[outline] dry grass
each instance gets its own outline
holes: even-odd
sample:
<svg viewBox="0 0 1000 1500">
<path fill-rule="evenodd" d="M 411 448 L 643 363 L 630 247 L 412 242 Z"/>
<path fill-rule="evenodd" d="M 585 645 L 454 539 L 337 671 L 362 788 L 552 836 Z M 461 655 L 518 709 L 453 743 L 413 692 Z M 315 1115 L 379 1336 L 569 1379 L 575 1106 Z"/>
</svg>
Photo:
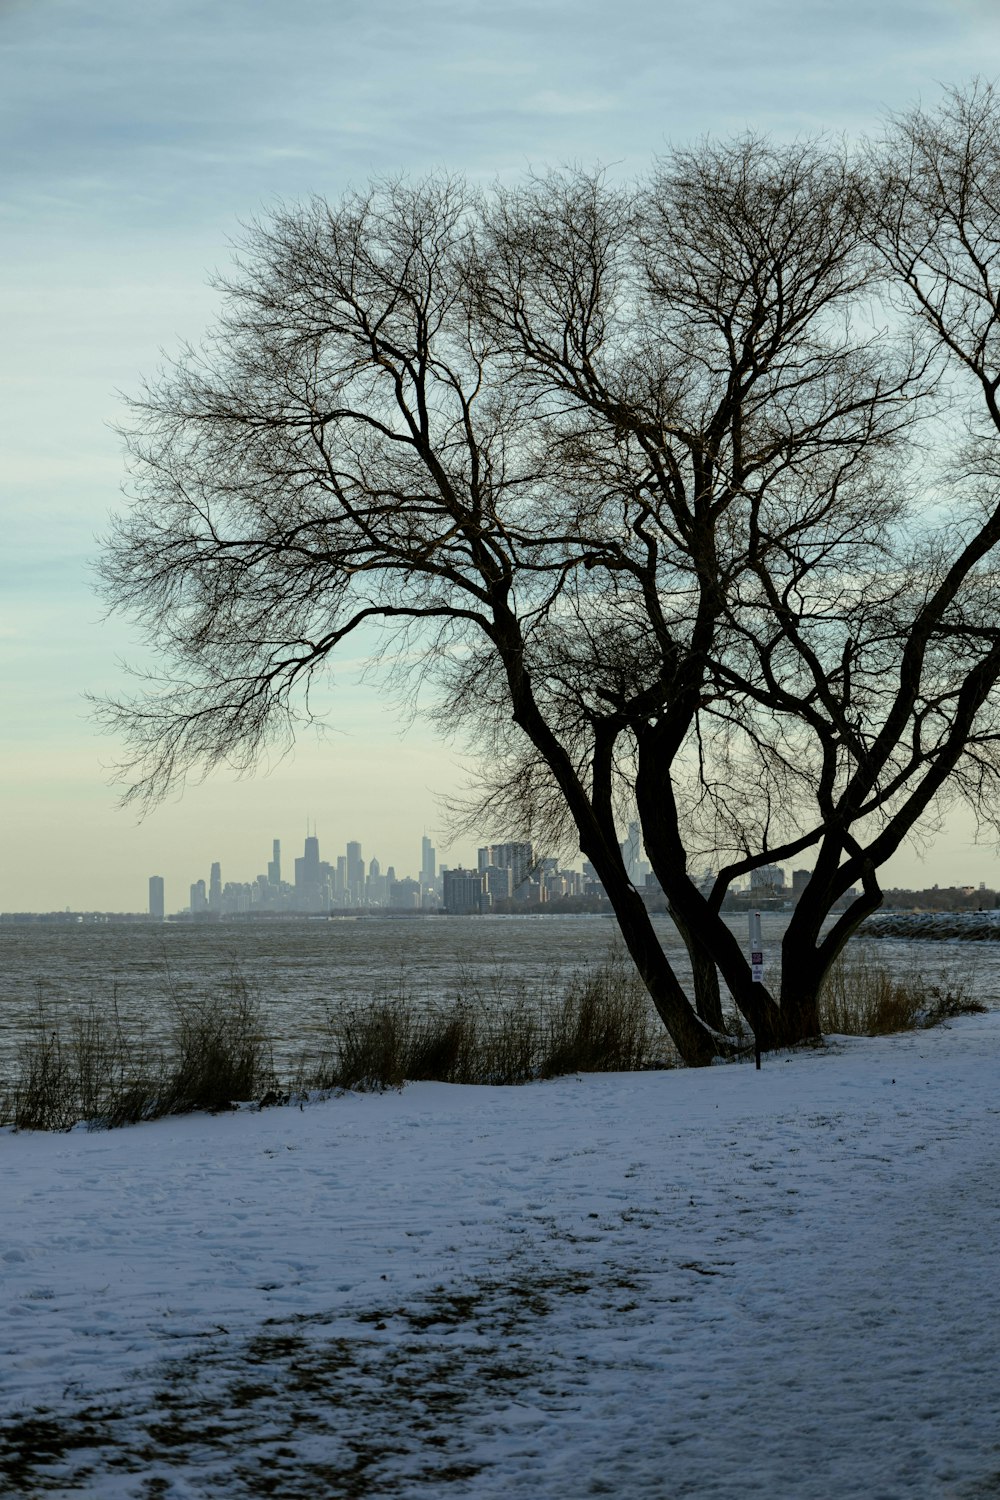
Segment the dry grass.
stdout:
<svg viewBox="0 0 1000 1500">
<path fill-rule="evenodd" d="M 959 976 L 946 983 L 933 983 L 915 969 L 905 972 L 894 972 L 863 946 L 843 953 L 827 976 L 820 998 L 820 1018 L 823 1032 L 846 1035 L 877 1036 L 933 1026 L 953 1017 L 984 1012 L 988 1008 L 971 997 L 965 980 Z"/>
<path fill-rule="evenodd" d="M 46 1015 L 36 1017 L 32 1034 L 18 1046 L 14 1082 L 2 1100 L 2 1117 L 5 1123 L 12 1123 L 19 1129 L 58 1130 L 68 1128 L 78 1116 L 74 1100 L 72 1063 L 67 1048 L 57 1027 L 49 1025 Z"/>
<path fill-rule="evenodd" d="M 35 1023 L 18 1050 L 13 1077 L 0 1092 L 0 1122 L 21 1129 L 65 1130 L 81 1120 L 107 1128 L 186 1111 L 227 1109 L 237 1102 L 273 1101 L 309 1090 L 386 1090 L 417 1080 L 510 1085 L 571 1073 L 634 1070 L 676 1062 L 637 975 L 622 953 L 612 953 L 604 964 L 528 992 L 514 989 L 515 979 L 499 969 L 483 983 L 465 974 L 449 1003 L 422 1008 L 402 977 L 394 992 L 385 992 L 369 1003 L 330 1010 L 325 1055 L 300 1065 L 295 1080 L 278 1083 L 260 998 L 235 971 L 219 994 L 199 1001 L 167 995 L 173 1025 L 161 1048 L 152 1048 L 125 1035 L 114 996 L 108 1014 L 93 1006 L 63 1018 L 39 1002 Z M 961 978 L 935 984 L 917 972 L 893 973 L 863 946 L 845 953 L 828 976 L 820 1002 L 823 1032 L 873 1036 L 933 1025 L 951 1017 L 982 1011 Z"/>
<path fill-rule="evenodd" d="M 260 997 L 235 970 L 221 993 L 203 1001 L 172 999 L 173 1022 L 170 1063 L 161 1113 L 227 1109 L 235 1101 L 256 1101 L 275 1088 L 272 1042 L 265 1029 Z"/>
<path fill-rule="evenodd" d="M 82 1118 L 113 1126 L 132 1123 L 156 1113 L 155 1102 L 162 1088 L 162 1062 L 158 1055 L 124 1035 L 114 994 L 109 1015 L 92 1005 L 82 1012 L 71 1013 L 66 1021 L 39 1000 L 33 1025 L 18 1049 L 14 1080 L 0 1097 L 0 1121 L 22 1129 L 66 1130 Z"/>
<path fill-rule="evenodd" d="M 453 1083 L 512 1085 L 573 1072 L 632 1070 L 652 1065 L 669 1049 L 640 982 L 622 956 L 612 955 L 603 966 L 578 973 L 562 989 L 551 985 L 532 995 L 508 995 L 501 970 L 481 986 L 468 975 L 463 976 L 455 996 L 447 1005 L 423 1010 L 402 983 L 392 995 L 383 994 L 371 1004 L 331 1011 L 328 1021 L 330 1044 L 318 1068 L 300 1068 L 298 1088 L 378 1090 L 402 1087 L 403 1081 L 436 1080 Z"/>
<path fill-rule="evenodd" d="M 95 1008 L 61 1017 L 40 1005 L 34 1028 L 18 1050 L 14 1078 L 0 1095 L 0 1122 L 21 1129 L 67 1130 L 80 1120 L 106 1128 L 183 1111 L 227 1109 L 236 1102 L 274 1100 L 309 1089 L 380 1090 L 400 1088 L 405 1081 L 432 1080 L 468 1084 L 514 1084 L 570 1072 L 626 1070 L 652 1065 L 668 1049 L 638 978 L 621 955 L 612 955 L 602 967 L 578 972 L 567 984 L 542 986 L 536 993 L 509 993 L 508 977 L 500 969 L 481 987 L 465 974 L 450 1002 L 438 1007 L 421 1007 L 402 979 L 394 993 L 383 993 L 370 1003 L 330 1010 L 326 1053 L 317 1061 L 301 1063 L 296 1076 L 282 1089 L 275 1075 L 272 1042 L 265 1027 L 259 998 L 236 971 L 219 994 L 197 1002 L 170 991 L 171 1032 L 158 1052 L 128 1039 L 114 1002 L 109 1016 Z"/>
<path fill-rule="evenodd" d="M 548 1015 L 544 1049 L 538 1070 L 544 1078 L 572 1072 L 609 1071 L 635 1071 L 653 1064 L 657 1048 L 662 1049 L 663 1028 L 655 1022 L 644 986 L 635 970 L 616 953 L 599 969 L 587 972 L 574 979 L 561 1005 Z"/>
<path fill-rule="evenodd" d="M 201 1003 L 170 998 L 173 1020 L 170 1037 L 160 1050 L 125 1035 L 114 995 L 109 1015 L 93 1005 L 63 1017 L 39 1002 L 33 1027 L 18 1049 L 13 1080 L 0 1093 L 0 1122 L 20 1129 L 65 1130 L 82 1120 L 94 1126 L 113 1127 L 184 1111 L 228 1109 L 233 1102 L 260 1099 L 274 1084 L 270 1042 L 263 1029 L 259 1000 L 235 973 L 219 995 Z"/>
</svg>

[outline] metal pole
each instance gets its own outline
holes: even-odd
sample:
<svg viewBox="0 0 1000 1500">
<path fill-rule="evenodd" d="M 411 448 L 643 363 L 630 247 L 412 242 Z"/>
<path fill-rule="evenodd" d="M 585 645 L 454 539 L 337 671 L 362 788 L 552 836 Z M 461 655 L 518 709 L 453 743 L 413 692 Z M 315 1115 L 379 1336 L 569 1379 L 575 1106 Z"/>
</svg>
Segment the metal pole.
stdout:
<svg viewBox="0 0 1000 1500">
<path fill-rule="evenodd" d="M 749 911 L 749 939 L 752 983 L 763 983 L 763 953 L 760 911 Z M 758 1071 L 761 1067 L 761 1052 L 759 1039 L 755 1033 L 754 1046 L 755 1066 Z"/>
</svg>

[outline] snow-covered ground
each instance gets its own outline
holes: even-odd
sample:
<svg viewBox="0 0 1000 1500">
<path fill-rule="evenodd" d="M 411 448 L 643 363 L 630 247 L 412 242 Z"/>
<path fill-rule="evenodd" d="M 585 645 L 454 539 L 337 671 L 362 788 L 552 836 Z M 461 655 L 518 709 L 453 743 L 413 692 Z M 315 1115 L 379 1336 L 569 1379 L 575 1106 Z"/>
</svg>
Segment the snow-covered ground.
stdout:
<svg viewBox="0 0 1000 1500">
<path fill-rule="evenodd" d="M 845 1041 L 752 1067 L 572 1078 L 515 1089 L 412 1085 L 399 1094 L 342 1097 L 300 1108 L 168 1120 L 113 1133 L 0 1134 L 0 1494 L 24 1496 L 323 1497 L 768 1497 L 772 1500 L 1000 1496 L 1000 1012 L 881 1041 Z"/>
</svg>

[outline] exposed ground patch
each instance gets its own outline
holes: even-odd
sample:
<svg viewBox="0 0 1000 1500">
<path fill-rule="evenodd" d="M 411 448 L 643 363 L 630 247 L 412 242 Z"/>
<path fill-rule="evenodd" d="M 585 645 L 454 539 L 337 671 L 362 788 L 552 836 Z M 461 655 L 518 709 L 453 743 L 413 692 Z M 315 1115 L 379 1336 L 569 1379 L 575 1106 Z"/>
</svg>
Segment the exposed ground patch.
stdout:
<svg viewBox="0 0 1000 1500">
<path fill-rule="evenodd" d="M 57 1412 L 40 1409 L 0 1424 L 0 1481 L 3 1493 L 31 1496 L 72 1493 L 150 1497 L 172 1494 L 176 1475 L 210 1493 L 238 1497 L 279 1496 L 353 1500 L 423 1487 L 436 1492 L 476 1476 L 482 1466 L 472 1458 L 463 1436 L 468 1420 L 540 1392 L 551 1397 L 534 1341 L 523 1337 L 563 1299 L 593 1295 L 593 1280 L 575 1271 L 437 1289 L 413 1304 L 369 1307 L 352 1318 L 313 1316 L 271 1321 L 243 1345 L 210 1342 L 199 1354 L 162 1362 L 152 1385 L 145 1383 L 132 1395 L 121 1391 L 115 1403 Z M 604 1289 L 600 1301 L 621 1296 L 621 1285 Z"/>
</svg>

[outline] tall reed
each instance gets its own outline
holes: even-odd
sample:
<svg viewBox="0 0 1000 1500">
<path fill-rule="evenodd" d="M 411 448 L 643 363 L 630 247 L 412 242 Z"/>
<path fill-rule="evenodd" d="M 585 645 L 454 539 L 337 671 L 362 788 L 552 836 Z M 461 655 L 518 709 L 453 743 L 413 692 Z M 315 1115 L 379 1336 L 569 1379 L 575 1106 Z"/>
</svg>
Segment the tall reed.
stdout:
<svg viewBox="0 0 1000 1500">
<path fill-rule="evenodd" d="M 169 1030 L 159 1050 L 127 1038 L 115 1002 L 108 1016 L 93 1006 L 64 1018 L 41 1006 L 34 1027 L 18 1051 L 14 1077 L 0 1094 L 0 1121 L 20 1129 L 66 1129 L 80 1120 L 107 1127 L 184 1111 L 226 1109 L 236 1102 L 287 1097 L 295 1090 L 381 1090 L 401 1087 L 405 1081 L 431 1080 L 467 1084 L 516 1084 L 569 1072 L 634 1069 L 673 1059 L 640 984 L 621 955 L 612 955 L 605 964 L 525 993 L 500 969 L 481 984 L 465 972 L 449 1001 L 437 1006 L 422 1005 L 401 978 L 394 992 L 382 992 L 369 1003 L 330 1009 L 322 1055 L 300 1062 L 295 1078 L 278 1081 L 260 998 L 235 971 L 218 994 L 198 1001 L 168 992 Z"/>
<path fill-rule="evenodd" d="M 258 1099 L 275 1085 L 270 1042 L 263 1024 L 261 1002 L 236 972 L 218 994 L 202 1002 L 180 1000 L 174 993 L 167 996 L 171 1019 L 167 1038 L 160 1048 L 125 1034 L 115 991 L 107 1013 L 93 1003 L 64 1017 L 40 1000 L 29 1033 L 17 1049 L 13 1075 L 0 1090 L 0 1122 L 21 1129 L 67 1129 L 80 1120 L 108 1128 L 190 1110 L 227 1108 L 235 1101 Z"/>
<path fill-rule="evenodd" d="M 435 1007 L 420 1003 L 402 975 L 395 989 L 375 996 L 369 1003 L 330 1009 L 321 1056 L 301 1061 L 294 1079 L 278 1080 L 261 998 L 235 969 L 218 993 L 199 1001 L 168 991 L 169 1026 L 161 1045 L 150 1045 L 125 1033 L 115 993 L 106 1013 L 93 1004 L 63 1017 L 40 1001 L 33 1025 L 18 1049 L 12 1076 L 0 1088 L 0 1122 L 21 1129 L 65 1130 L 79 1121 L 111 1127 L 186 1111 L 227 1109 L 236 1103 L 286 1099 L 297 1090 L 394 1090 L 409 1081 L 512 1085 L 568 1073 L 634 1070 L 677 1062 L 637 975 L 622 953 L 613 951 L 602 965 L 524 990 L 513 975 L 499 969 L 483 981 L 463 973 L 449 1001 Z M 936 985 L 915 972 L 893 973 L 865 948 L 848 950 L 831 971 L 820 999 L 823 1031 L 880 1036 L 986 1008 L 971 998 L 962 979 Z"/>
<path fill-rule="evenodd" d="M 937 983 L 915 968 L 894 970 L 875 956 L 869 947 L 860 944 L 846 949 L 835 962 L 828 974 L 820 995 L 820 1019 L 823 1032 L 844 1035 L 877 1036 L 933 1026 L 957 1016 L 984 1012 L 988 1008 L 970 995 L 966 976 L 954 973 Z"/>
</svg>

